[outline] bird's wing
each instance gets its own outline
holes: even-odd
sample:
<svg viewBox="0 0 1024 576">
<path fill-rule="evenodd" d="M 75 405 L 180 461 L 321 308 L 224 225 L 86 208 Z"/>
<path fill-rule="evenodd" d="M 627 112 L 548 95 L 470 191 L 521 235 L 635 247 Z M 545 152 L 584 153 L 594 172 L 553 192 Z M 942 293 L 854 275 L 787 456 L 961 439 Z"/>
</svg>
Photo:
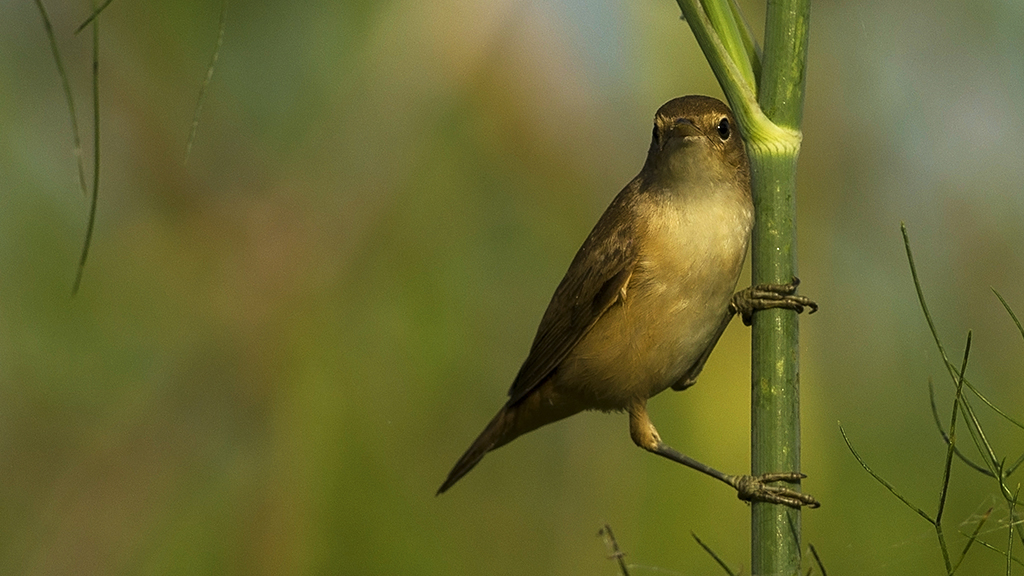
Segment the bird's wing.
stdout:
<svg viewBox="0 0 1024 576">
<path fill-rule="evenodd" d="M 637 261 L 638 250 L 634 240 L 634 233 L 626 213 L 629 209 L 625 201 L 625 189 L 606 211 L 580 249 L 554 294 L 542 319 L 530 351 L 509 391 L 509 405 L 515 404 L 546 380 L 606 311 L 621 298 Z"/>
</svg>

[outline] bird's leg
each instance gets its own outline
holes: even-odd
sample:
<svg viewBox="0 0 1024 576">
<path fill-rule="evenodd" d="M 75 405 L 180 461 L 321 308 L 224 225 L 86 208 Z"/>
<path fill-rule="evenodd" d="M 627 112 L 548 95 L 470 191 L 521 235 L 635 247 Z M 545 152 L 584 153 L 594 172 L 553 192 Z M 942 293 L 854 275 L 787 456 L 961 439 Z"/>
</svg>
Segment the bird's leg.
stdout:
<svg viewBox="0 0 1024 576">
<path fill-rule="evenodd" d="M 639 447 L 701 472 L 725 483 L 736 489 L 738 498 L 750 502 L 756 501 L 787 505 L 794 508 L 805 506 L 816 508 L 820 506 L 819 502 L 811 496 L 785 487 L 768 485 L 768 483 L 780 481 L 798 483 L 805 475 L 795 472 L 763 474 L 759 476 L 743 475 L 728 475 L 695 460 L 679 452 L 662 442 L 646 411 L 646 402 L 629 407 L 631 437 Z"/>
<path fill-rule="evenodd" d="M 810 313 L 816 312 L 818 308 L 817 304 L 808 298 L 794 295 L 800 280 L 794 276 L 789 284 L 761 284 L 749 287 L 736 293 L 732 298 L 729 305 L 729 311 L 733 314 L 739 313 L 745 325 L 751 326 L 753 312 L 771 308 L 782 308 L 796 311 L 798 314 L 803 312 L 805 307 L 810 308 Z"/>
</svg>

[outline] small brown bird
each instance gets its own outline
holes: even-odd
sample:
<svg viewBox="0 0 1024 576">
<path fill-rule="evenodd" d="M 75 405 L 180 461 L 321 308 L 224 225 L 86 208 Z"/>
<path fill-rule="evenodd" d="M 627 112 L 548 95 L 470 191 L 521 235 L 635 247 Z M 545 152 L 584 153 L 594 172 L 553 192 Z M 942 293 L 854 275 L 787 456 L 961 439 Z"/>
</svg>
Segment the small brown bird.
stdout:
<svg viewBox="0 0 1024 576">
<path fill-rule="evenodd" d="M 752 477 L 727 475 L 683 455 L 662 442 L 645 409 L 648 399 L 668 388 L 682 390 L 692 386 L 730 320 L 738 311 L 748 325 L 754 310 L 777 307 L 803 312 L 804 307 L 817 308 L 809 299 L 794 295 L 796 284 L 755 286 L 733 295 L 745 256 L 754 219 L 748 159 L 732 113 L 725 104 L 711 97 L 689 96 L 668 101 L 655 114 L 652 142 L 643 169 L 613 200 L 577 253 L 544 314 L 529 353 L 509 391 L 509 399 L 454 467 L 437 493 L 445 492 L 491 451 L 532 430 L 585 410 L 628 411 L 631 437 L 638 446 L 733 485 L 741 499 L 780 503 L 795 507 L 819 504 L 811 496 L 766 482 L 799 480 L 803 475 L 793 472 Z"/>
</svg>

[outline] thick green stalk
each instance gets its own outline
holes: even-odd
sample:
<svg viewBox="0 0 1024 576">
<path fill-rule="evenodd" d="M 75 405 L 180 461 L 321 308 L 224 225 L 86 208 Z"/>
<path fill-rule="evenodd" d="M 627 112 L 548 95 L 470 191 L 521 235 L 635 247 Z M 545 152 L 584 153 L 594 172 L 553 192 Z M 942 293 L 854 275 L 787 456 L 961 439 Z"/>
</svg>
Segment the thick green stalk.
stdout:
<svg viewBox="0 0 1024 576">
<path fill-rule="evenodd" d="M 752 331 L 752 474 L 800 470 L 800 442 L 798 316 L 793 311 L 775 309 L 755 313 Z M 784 283 L 797 276 L 796 239 L 796 167 L 800 144 L 784 147 L 748 142 L 756 218 L 752 239 L 752 275 L 754 283 Z M 768 5 L 761 81 L 758 92 L 758 101 L 766 116 L 778 127 L 799 133 L 804 99 L 809 8 L 809 0 L 770 0 Z M 752 574 L 799 574 L 801 545 L 801 512 L 778 504 L 754 503 L 752 507 Z"/>
<path fill-rule="evenodd" d="M 798 324 L 796 312 L 773 309 L 755 313 L 752 329 L 751 462 L 752 474 L 800 470 L 800 424 L 799 401 Z M 796 152 L 789 154 L 751 154 L 756 219 L 752 242 L 752 274 L 754 283 L 785 283 L 796 274 L 794 195 Z M 752 568 L 753 574 L 796 574 L 800 565 L 800 511 L 784 506 L 757 502 L 751 506 Z"/>
<path fill-rule="evenodd" d="M 754 43 L 744 36 L 745 28 L 732 0 L 677 0 L 741 125 L 750 158 L 756 218 L 752 239 L 752 274 L 754 283 L 786 283 L 797 275 L 796 258 L 795 192 L 796 166 L 802 136 L 800 131 L 805 85 L 809 0 L 769 0 L 763 58 L 759 68 Z M 800 471 L 800 451 L 798 317 L 793 311 L 774 309 L 755 313 L 752 331 L 752 474 Z M 752 574 L 765 575 L 799 574 L 801 541 L 801 511 L 766 503 L 752 504 Z M 760 83 L 755 87 L 751 83 L 752 76 Z"/>
</svg>

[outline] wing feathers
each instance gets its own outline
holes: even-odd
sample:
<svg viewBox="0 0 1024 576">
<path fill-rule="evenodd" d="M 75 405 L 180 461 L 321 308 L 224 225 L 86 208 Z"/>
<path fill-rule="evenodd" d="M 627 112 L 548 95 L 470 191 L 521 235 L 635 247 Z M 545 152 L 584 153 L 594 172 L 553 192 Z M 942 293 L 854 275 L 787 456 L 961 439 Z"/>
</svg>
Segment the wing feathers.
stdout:
<svg viewBox="0 0 1024 576">
<path fill-rule="evenodd" d="M 633 181 L 617 196 L 583 244 L 555 292 L 542 319 L 529 354 L 510 389 L 508 405 L 515 404 L 550 377 L 559 365 L 606 311 L 623 296 L 637 260 L 638 252 L 634 239 L 634 231 L 628 223 L 636 221 L 625 213 L 630 209 L 629 200 L 639 183 Z"/>
</svg>

